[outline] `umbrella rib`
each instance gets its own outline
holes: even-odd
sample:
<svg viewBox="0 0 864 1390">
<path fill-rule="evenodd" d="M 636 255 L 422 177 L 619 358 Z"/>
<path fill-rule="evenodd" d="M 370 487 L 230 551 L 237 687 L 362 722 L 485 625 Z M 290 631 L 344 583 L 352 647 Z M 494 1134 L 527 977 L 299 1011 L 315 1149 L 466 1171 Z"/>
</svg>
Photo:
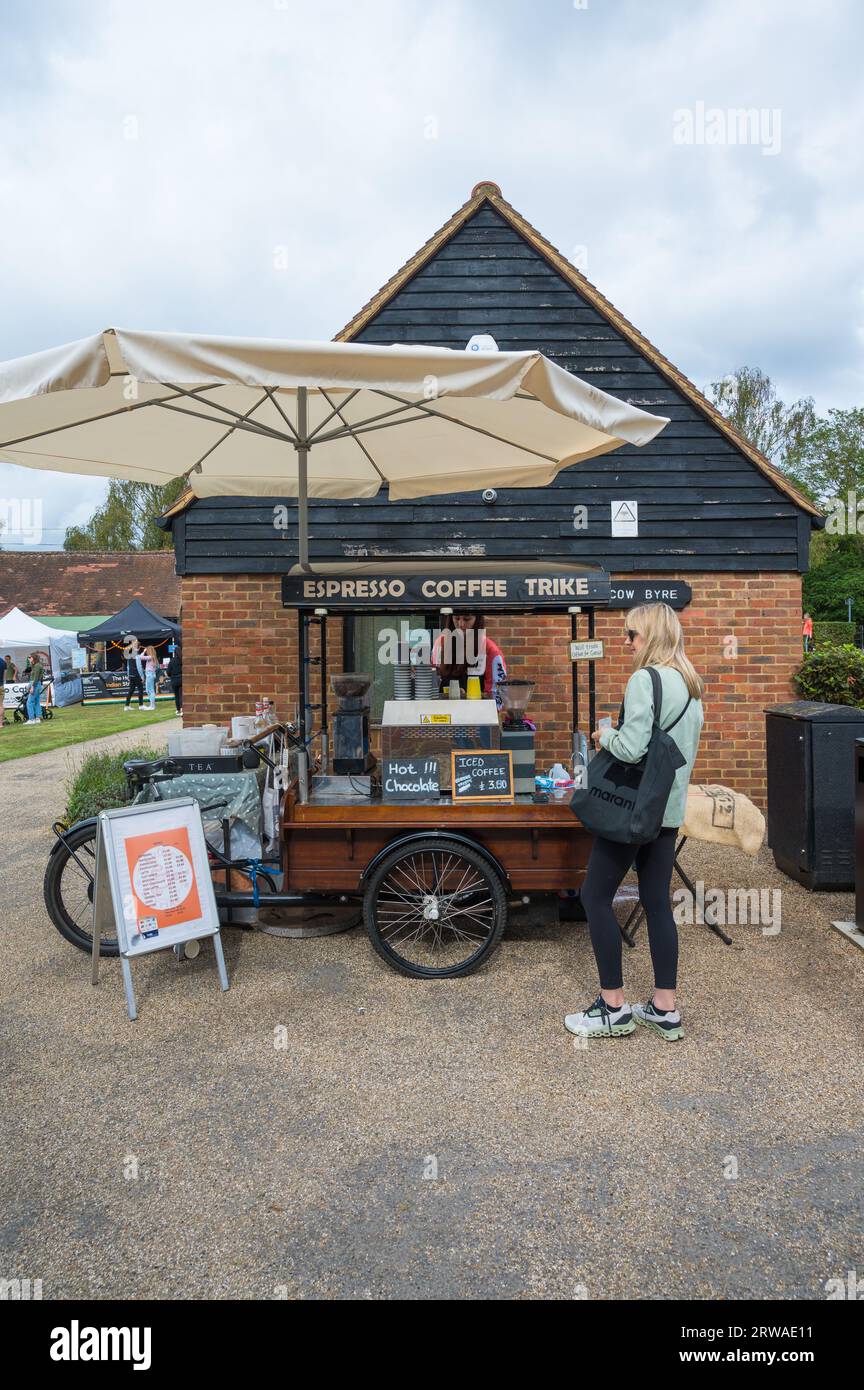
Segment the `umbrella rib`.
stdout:
<svg viewBox="0 0 864 1390">
<path fill-rule="evenodd" d="M 163 399 L 133 402 L 99 415 L 68 422 L 64 424 L 11 440 L 0 442 L 0 448 L 10 448 L 19 444 L 105 420 L 136 410 L 163 403 Z M 180 394 L 193 395 L 197 398 L 197 393 L 216 389 L 215 384 L 198 387 L 195 392 L 184 392 Z M 175 396 L 164 399 L 175 399 Z"/>
<path fill-rule="evenodd" d="M 394 410 L 386 411 L 351 424 L 346 421 L 338 410 L 331 413 L 338 413 L 346 429 L 337 429 L 321 437 L 317 442 L 327 442 L 332 439 L 345 437 L 346 430 L 352 430 L 365 429 L 372 426 L 378 421 L 386 419 L 394 415 L 402 414 L 404 411 L 416 408 L 417 402 L 405 402 Z M 402 422 L 396 420 L 397 424 Z M 343 403 L 343 408 L 347 401 Z"/>
<path fill-rule="evenodd" d="M 558 463 L 557 458 L 506 438 L 495 434 L 491 431 L 436 411 L 421 402 L 414 402 L 415 408 L 433 417 L 454 425 L 479 433 L 498 442 L 553 463 Z M 374 393 L 382 396 L 387 399 L 398 400 L 402 399 L 397 396 L 377 388 L 370 388 Z"/>
<path fill-rule="evenodd" d="M 359 392 L 360 388 L 356 388 L 348 394 L 339 407 L 333 406 L 329 414 L 323 418 L 308 437 L 308 443 L 314 441 L 316 437 L 335 415 L 339 414 L 339 418 L 345 422 L 341 412 Z M 329 399 L 322 389 L 321 394 L 325 396 L 329 404 Z"/>
<path fill-rule="evenodd" d="M 384 474 L 377 464 L 369 451 L 363 443 L 358 437 L 354 430 L 344 419 L 341 413 L 342 407 L 334 407 L 336 413 L 346 426 L 348 433 L 354 440 L 378 475 L 383 484 L 387 481 Z M 333 405 L 325 390 L 321 389 L 321 394 L 329 405 Z"/>
<path fill-rule="evenodd" d="M 249 412 L 242 414 L 238 411 L 215 400 L 208 400 L 208 404 L 239 422 L 245 421 Z M 264 425 L 259 422 L 245 425 L 247 429 L 253 429 L 257 432 L 265 432 L 283 441 L 293 442 L 288 436 L 270 426 Z M 169 382 L 164 383 L 169 389 L 178 391 L 182 395 L 193 397 L 194 392 Z M 279 412 L 292 430 L 295 438 L 299 440 L 299 436 L 280 408 Z M 198 416 L 201 418 L 219 424 L 223 423 L 218 417 Z M 267 387 L 259 383 L 264 391 L 269 394 Z M 182 407 L 171 407 L 179 411 Z M 220 387 L 229 383 L 219 383 Z"/>
<path fill-rule="evenodd" d="M 270 399 L 275 408 L 285 422 L 292 434 L 296 442 L 301 442 L 299 433 L 290 419 L 276 398 L 274 388 L 270 387 L 265 387 L 266 396 Z"/>
<path fill-rule="evenodd" d="M 290 436 L 271 427 L 245 420 L 244 417 L 235 412 L 230 413 L 237 416 L 233 428 L 251 432 L 269 439 L 273 439 L 293 445 L 293 441 Z M 194 411 L 182 406 L 161 401 L 151 403 L 174 413 L 182 413 L 196 419 L 219 426 L 225 425 L 225 421 L 215 416 L 210 416 Z"/>
<path fill-rule="evenodd" d="M 208 448 L 191 467 L 181 475 L 188 480 L 191 473 L 201 470 L 201 466 L 205 460 L 231 436 L 238 427 L 236 423 L 228 426 L 221 438 Z M 268 397 L 269 392 L 265 391 L 265 395 L 246 412 L 243 417 L 244 421 L 259 408 Z"/>
</svg>

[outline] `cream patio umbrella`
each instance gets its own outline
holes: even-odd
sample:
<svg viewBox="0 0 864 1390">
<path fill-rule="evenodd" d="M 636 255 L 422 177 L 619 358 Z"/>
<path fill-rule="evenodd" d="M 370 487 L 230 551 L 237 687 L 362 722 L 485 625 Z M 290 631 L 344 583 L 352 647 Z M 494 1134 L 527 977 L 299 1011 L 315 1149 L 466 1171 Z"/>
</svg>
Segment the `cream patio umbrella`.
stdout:
<svg viewBox="0 0 864 1390">
<path fill-rule="evenodd" d="M 163 484 L 182 474 L 196 497 L 236 495 L 298 497 L 299 563 L 308 569 L 308 498 L 369 498 L 387 483 L 393 500 L 500 487 L 524 488 L 549 484 L 561 469 L 628 444 L 644 445 L 669 422 L 621 401 L 583 382 L 537 352 L 482 352 L 415 346 L 277 341 L 109 329 L 92 337 L 0 364 L 0 460 L 34 468 Z"/>
</svg>

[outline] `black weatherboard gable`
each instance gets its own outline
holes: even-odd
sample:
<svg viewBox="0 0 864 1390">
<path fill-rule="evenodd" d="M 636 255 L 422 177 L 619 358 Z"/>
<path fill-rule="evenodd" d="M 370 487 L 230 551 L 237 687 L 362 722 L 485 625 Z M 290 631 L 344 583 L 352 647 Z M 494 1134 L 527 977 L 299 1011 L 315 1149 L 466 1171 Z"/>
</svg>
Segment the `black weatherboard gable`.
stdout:
<svg viewBox="0 0 864 1390">
<path fill-rule="evenodd" d="M 676 371 L 645 343 L 646 350 L 574 284 L 490 200 L 481 198 L 476 209 L 390 290 L 386 287 L 340 336 L 356 341 L 464 348 L 472 333 L 491 333 L 501 350 L 538 350 L 569 371 L 614 396 L 671 420 L 658 437 L 640 449 L 631 445 L 561 472 L 546 489 L 501 489 L 489 505 L 478 491 L 389 503 L 385 488 L 373 500 L 310 502 L 310 556 L 315 561 L 420 557 L 483 560 L 543 558 L 596 563 L 616 575 L 630 572 L 804 571 L 813 518 L 766 466 L 760 468 L 722 427 L 671 378 Z M 287 499 L 291 524 L 284 530 L 273 528 L 274 499 L 219 498 L 194 501 L 173 519 L 179 573 L 248 572 L 284 573 L 297 559 L 297 531 L 292 501 Z M 632 498 L 639 503 L 639 537 L 611 537 L 611 503 Z M 587 527 L 573 527 L 576 507 L 587 507 Z"/>
</svg>

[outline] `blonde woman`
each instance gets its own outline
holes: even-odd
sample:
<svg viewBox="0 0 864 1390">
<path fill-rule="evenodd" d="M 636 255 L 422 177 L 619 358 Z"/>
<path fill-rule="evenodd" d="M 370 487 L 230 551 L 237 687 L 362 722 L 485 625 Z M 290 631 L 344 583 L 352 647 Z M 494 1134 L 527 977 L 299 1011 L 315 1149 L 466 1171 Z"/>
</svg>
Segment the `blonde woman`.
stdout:
<svg viewBox="0 0 864 1390">
<path fill-rule="evenodd" d="M 649 666 L 656 668 L 663 688 L 660 721 L 687 761 L 676 773 L 657 839 L 637 846 L 595 838 L 581 895 L 600 976 L 600 994 L 587 1010 L 565 1016 L 567 1030 L 582 1037 L 613 1037 L 631 1034 L 639 1023 L 671 1041 L 683 1038 L 682 1020 L 676 1005 L 678 938 L 670 903 L 670 887 L 677 833 L 684 818 L 687 790 L 703 726 L 702 681 L 685 654 L 682 629 L 677 615 L 666 603 L 643 605 L 628 611 L 624 644 L 636 667 L 625 688 L 623 720 L 619 727 L 593 731 L 594 746 L 606 748 L 622 763 L 638 763 L 647 751 L 654 721 L 654 698 Z M 652 1001 L 632 1007 L 624 1000 L 621 932 L 611 904 L 619 885 L 635 862 L 640 898 L 646 914 L 655 985 Z"/>
<path fill-rule="evenodd" d="M 150 645 L 145 648 L 143 661 L 144 671 L 145 690 L 149 701 L 149 710 L 156 710 L 155 698 L 157 674 L 159 666 L 157 655 L 154 647 Z"/>
</svg>

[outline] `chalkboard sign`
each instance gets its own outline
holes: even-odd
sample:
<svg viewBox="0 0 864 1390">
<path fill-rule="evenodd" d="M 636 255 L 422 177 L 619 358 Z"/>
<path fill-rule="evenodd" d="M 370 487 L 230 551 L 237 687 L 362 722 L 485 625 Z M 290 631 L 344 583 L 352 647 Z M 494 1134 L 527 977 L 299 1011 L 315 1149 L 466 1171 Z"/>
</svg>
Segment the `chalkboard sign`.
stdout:
<svg viewBox="0 0 864 1390">
<path fill-rule="evenodd" d="M 424 801 L 440 795 L 438 758 L 429 756 L 384 757 L 382 767 L 382 793 L 384 801 L 395 802 Z"/>
<path fill-rule="evenodd" d="M 451 755 L 452 793 L 454 801 L 514 801 L 512 752 L 508 750 L 473 750 L 469 752 L 452 751 Z"/>
</svg>

